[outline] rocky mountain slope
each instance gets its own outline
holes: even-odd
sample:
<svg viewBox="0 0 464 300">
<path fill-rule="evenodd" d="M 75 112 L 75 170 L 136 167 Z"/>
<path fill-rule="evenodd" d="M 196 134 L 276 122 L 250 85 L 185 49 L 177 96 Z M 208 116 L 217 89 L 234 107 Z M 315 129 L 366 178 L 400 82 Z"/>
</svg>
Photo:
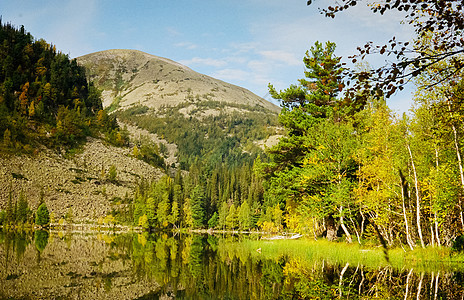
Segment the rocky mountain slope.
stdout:
<svg viewBox="0 0 464 300">
<path fill-rule="evenodd" d="M 21 155 L 0 155 L 0 197 L 5 206 L 11 191 L 13 201 L 18 200 L 20 192 L 24 194 L 33 210 L 37 208 L 42 193 L 50 211 L 54 214 L 56 221 L 70 213 L 76 222 L 84 222 L 98 219 L 107 215 L 114 211 L 124 211 L 129 199 L 133 194 L 135 184 L 143 178 L 147 180 L 153 180 L 162 176 L 163 171 L 131 156 L 130 149 L 111 146 L 98 139 L 88 138 L 87 143 L 74 154 L 65 154 L 43 148 L 35 156 Z M 116 168 L 117 175 L 114 181 L 108 178 L 109 170 L 113 164 Z"/>
<path fill-rule="evenodd" d="M 77 58 L 78 62 L 89 71 L 89 79 L 95 83 L 99 88 L 103 89 L 103 103 L 104 107 L 120 108 L 125 109 L 135 105 L 146 106 L 150 108 L 158 108 L 164 106 L 175 106 L 186 101 L 194 103 L 195 101 L 206 100 L 247 105 L 254 107 L 261 107 L 273 112 L 278 112 L 280 108 L 245 89 L 213 78 L 196 72 L 183 65 L 168 59 L 133 50 L 108 50 L 90 54 Z"/>
</svg>

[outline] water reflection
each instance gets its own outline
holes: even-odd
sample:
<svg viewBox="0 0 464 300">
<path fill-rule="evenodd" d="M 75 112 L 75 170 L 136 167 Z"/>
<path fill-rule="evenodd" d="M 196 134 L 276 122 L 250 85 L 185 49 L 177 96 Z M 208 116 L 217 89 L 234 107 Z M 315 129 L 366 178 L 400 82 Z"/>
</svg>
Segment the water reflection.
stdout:
<svg viewBox="0 0 464 300">
<path fill-rule="evenodd" d="M 49 232 L 44 230 L 38 230 L 34 232 L 34 239 L 36 248 L 39 252 L 43 252 L 48 243 L 49 236 Z"/>
<path fill-rule="evenodd" d="M 77 234 L 37 231 L 33 233 L 0 233 L 0 257 L 3 262 L 0 273 L 0 298 L 79 298 L 156 299 L 161 297 L 183 299 L 333 299 L 341 298 L 346 299 L 374 298 L 385 299 L 460 299 L 463 295 L 464 278 L 462 273 L 454 270 L 439 270 L 431 272 L 417 272 L 411 269 L 397 270 L 391 267 L 368 268 L 361 265 L 331 264 L 324 260 L 308 261 L 292 257 L 265 257 L 255 250 L 251 250 L 238 241 L 238 237 L 220 237 L 196 235 L 138 234 L 109 235 L 105 234 Z"/>
</svg>

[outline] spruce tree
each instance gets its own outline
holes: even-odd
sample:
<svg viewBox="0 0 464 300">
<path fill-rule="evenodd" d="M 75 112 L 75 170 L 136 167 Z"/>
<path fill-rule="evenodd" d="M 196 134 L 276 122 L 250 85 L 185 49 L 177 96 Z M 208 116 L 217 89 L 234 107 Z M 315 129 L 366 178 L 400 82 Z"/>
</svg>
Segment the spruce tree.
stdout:
<svg viewBox="0 0 464 300">
<path fill-rule="evenodd" d="M 192 190 L 191 197 L 191 207 L 192 211 L 193 225 L 195 228 L 199 228 L 203 227 L 204 223 L 203 225 L 205 215 L 204 206 L 203 208 L 204 203 L 205 195 L 203 188 L 199 185 L 198 185 Z"/>
</svg>

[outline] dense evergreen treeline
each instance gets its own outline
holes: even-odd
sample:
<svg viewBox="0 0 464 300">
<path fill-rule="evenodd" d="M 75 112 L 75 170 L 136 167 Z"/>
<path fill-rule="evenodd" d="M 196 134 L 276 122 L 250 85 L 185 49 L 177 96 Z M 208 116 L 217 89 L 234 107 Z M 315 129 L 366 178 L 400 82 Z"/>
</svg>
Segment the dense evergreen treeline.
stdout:
<svg viewBox="0 0 464 300">
<path fill-rule="evenodd" d="M 262 212 L 265 207 L 263 196 L 262 181 L 253 170 L 252 165 L 246 163 L 238 167 L 231 167 L 224 164 L 220 165 L 208 172 L 199 164 L 193 165 L 183 177 L 180 172 L 173 178 L 166 176 L 154 183 L 141 182 L 134 197 L 134 209 L 133 213 L 135 223 L 146 228 L 176 228 L 180 227 L 197 228 L 218 228 L 230 230 L 249 230 L 267 221 L 266 216 Z"/>
<path fill-rule="evenodd" d="M 0 131 L 3 142 L 1 146 L 4 151 L 10 150 L 32 152 L 36 142 L 50 147 L 63 146 L 70 147 L 74 146 L 86 136 L 96 133 L 100 131 L 105 133 L 110 141 L 116 144 L 125 144 L 127 137 L 118 128 L 114 118 L 110 117 L 103 111 L 99 91 L 87 82 L 84 69 L 77 65 L 76 60 L 70 60 L 68 56 L 56 50 L 56 47 L 42 40 L 35 40 L 30 33 L 26 32 L 23 26 L 19 29 L 10 24 L 4 24 L 0 22 Z"/>
<path fill-rule="evenodd" d="M 200 117 L 185 117 L 180 110 L 192 104 L 188 103 L 182 104 L 175 107 L 165 107 L 154 114 L 146 107 L 136 107 L 115 113 L 121 120 L 133 123 L 154 133 L 177 145 L 178 153 L 179 167 L 174 178 L 164 177 L 160 181 L 152 183 L 141 182 L 134 198 L 134 222 L 145 227 L 157 228 L 180 227 L 236 229 L 247 230 L 263 224 L 273 224 L 276 208 L 280 217 L 278 224 L 282 223 L 280 206 L 268 209 L 263 197 L 262 179 L 254 169 L 255 161 L 259 162 L 266 159 L 265 153 L 254 143 L 276 133 L 277 116 L 258 107 L 220 103 L 216 101 L 202 101 L 195 104 L 197 110 L 189 112 L 194 116 L 209 109 L 227 106 L 237 109 L 238 111 Z"/>
</svg>

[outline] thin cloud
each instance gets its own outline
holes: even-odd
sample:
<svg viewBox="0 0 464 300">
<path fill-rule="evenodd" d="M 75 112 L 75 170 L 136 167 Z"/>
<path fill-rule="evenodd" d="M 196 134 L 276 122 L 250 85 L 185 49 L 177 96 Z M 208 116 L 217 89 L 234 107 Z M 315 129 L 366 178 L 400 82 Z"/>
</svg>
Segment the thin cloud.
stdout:
<svg viewBox="0 0 464 300">
<path fill-rule="evenodd" d="M 267 60 L 271 60 L 287 64 L 293 66 L 297 66 L 302 64 L 301 59 L 298 59 L 294 54 L 287 51 L 281 50 L 267 50 L 269 51 L 264 51 L 258 52 Z"/>
<path fill-rule="evenodd" d="M 168 35 L 174 37 L 180 36 L 182 35 L 180 31 L 179 32 L 176 28 L 172 27 L 166 27 L 165 29 Z"/>
<path fill-rule="evenodd" d="M 195 57 L 189 60 L 184 60 L 178 61 L 181 63 L 188 66 L 197 65 L 203 65 L 215 67 L 219 67 L 217 68 L 223 67 L 227 65 L 227 62 L 223 60 L 216 59 L 210 58 L 205 58 Z"/>
<path fill-rule="evenodd" d="M 247 72 L 242 69 L 235 69 L 230 68 L 226 69 L 222 69 L 212 73 L 212 77 L 227 81 L 227 80 L 234 81 L 246 81 L 246 80 L 249 76 L 249 72 Z"/>
<path fill-rule="evenodd" d="M 193 50 L 198 48 L 198 45 L 195 44 L 190 42 L 182 42 L 174 44 L 174 46 L 190 50 Z"/>
</svg>

